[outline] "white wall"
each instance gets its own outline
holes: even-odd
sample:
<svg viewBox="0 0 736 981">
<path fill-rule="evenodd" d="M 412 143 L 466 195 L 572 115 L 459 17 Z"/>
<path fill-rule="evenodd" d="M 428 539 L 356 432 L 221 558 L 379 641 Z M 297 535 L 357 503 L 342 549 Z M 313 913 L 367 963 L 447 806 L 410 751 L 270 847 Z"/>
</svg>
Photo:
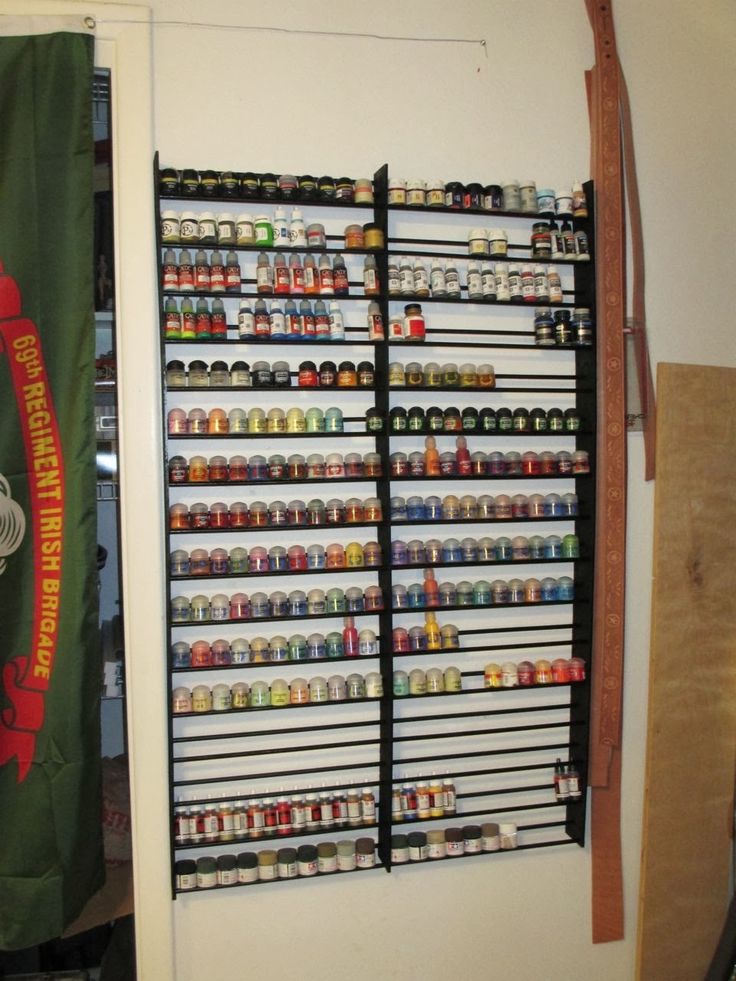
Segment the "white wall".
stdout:
<svg viewBox="0 0 736 981">
<path fill-rule="evenodd" d="M 553 185 L 588 175 L 589 145 L 583 71 L 592 64 L 592 40 L 582 0 L 491 0 L 483 5 L 469 0 L 314 4 L 287 0 L 270 6 L 237 0 L 153 0 L 154 144 L 169 165 L 362 175 L 387 160 L 393 173 L 460 180 L 527 175 Z M 352 878 L 179 898 L 173 906 L 174 968 L 179 981 L 215 976 L 224 980 L 260 975 L 311 978 L 450 978 L 568 981 L 616 981 L 633 977 L 645 728 L 650 581 L 652 488 L 642 482 L 640 437 L 630 437 L 630 485 L 623 830 L 627 939 L 595 947 L 590 942 L 590 859 L 588 851 L 571 847 L 500 856 L 492 861 L 375 873 L 356 883 Z M 735 364 L 728 277 L 732 253 L 734 145 L 729 129 L 736 81 L 733 59 L 736 11 L 729 0 L 698 6 L 684 0 L 614 0 L 618 42 L 632 100 L 646 238 L 650 337 L 653 359 Z M 162 787 L 167 767 L 162 708 L 167 694 L 162 650 L 132 651 L 131 750 L 137 760 L 134 790 L 140 978 L 162 981 L 168 976 L 171 907 L 162 884 L 168 861 Z M 487 40 L 487 46 L 332 38 L 234 29 L 238 24 Z M 149 623 L 159 615 L 161 554 L 149 564 L 137 563 L 128 616 Z M 122 303 L 139 302 L 139 317 L 131 321 L 124 355 L 132 375 L 137 340 L 149 345 L 157 320 L 146 287 L 141 300 L 130 283 Z M 140 493 L 160 494 L 155 457 L 130 443 Z M 146 364 L 144 386 L 129 384 L 130 404 L 121 408 L 133 423 L 154 400 L 145 388 L 154 372 Z M 130 160 L 137 180 L 149 162 L 137 159 L 144 141 L 121 147 L 121 179 Z M 164 21 L 227 24 L 229 29 L 177 26 Z M 149 73 L 145 49 L 139 51 L 141 83 Z M 131 521 L 128 550 L 140 548 Z M 146 539 L 155 554 L 155 533 Z"/>
</svg>

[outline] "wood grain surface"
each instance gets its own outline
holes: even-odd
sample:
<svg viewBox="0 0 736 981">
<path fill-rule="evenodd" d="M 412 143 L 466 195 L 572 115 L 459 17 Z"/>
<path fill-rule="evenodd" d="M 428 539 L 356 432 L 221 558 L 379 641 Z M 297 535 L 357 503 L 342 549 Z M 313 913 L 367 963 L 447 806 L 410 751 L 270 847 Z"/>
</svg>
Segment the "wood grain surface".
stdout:
<svg viewBox="0 0 736 981">
<path fill-rule="evenodd" d="M 714 951 L 728 905 L 733 820 L 736 735 L 736 421 L 736 369 L 661 363 L 656 377 L 658 397 L 652 621 L 646 777 L 636 976 L 644 981 L 693 981 L 703 978 Z"/>
</svg>

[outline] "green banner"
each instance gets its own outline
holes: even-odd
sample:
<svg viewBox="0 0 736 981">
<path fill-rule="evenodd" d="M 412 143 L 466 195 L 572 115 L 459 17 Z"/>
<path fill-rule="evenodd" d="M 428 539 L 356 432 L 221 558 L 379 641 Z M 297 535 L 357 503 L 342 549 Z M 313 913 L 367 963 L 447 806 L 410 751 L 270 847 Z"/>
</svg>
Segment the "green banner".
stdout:
<svg viewBox="0 0 736 981">
<path fill-rule="evenodd" d="M 24 37 L 0 37 L 0 407 L 0 875 L 0 948 L 17 950 L 58 936 L 104 881 L 101 821 L 99 700 L 101 687 L 96 560 L 96 487 L 94 403 L 92 37 L 79 34 L 63 33 Z"/>
</svg>

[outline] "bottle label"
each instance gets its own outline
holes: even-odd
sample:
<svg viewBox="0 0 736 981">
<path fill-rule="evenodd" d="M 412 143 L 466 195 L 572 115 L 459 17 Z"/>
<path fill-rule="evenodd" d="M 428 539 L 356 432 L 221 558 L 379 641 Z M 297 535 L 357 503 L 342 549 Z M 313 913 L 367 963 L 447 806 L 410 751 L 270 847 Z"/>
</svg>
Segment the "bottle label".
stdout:
<svg viewBox="0 0 736 981">
<path fill-rule="evenodd" d="M 461 292 L 459 277 L 459 275 L 456 270 L 448 270 L 445 275 L 447 293 L 452 296 L 460 296 Z"/>
<path fill-rule="evenodd" d="M 431 290 L 434 295 L 441 295 L 446 291 L 445 275 L 443 269 L 433 269 L 431 273 L 430 280 Z"/>
<path fill-rule="evenodd" d="M 163 290 L 177 290 L 179 286 L 179 277 L 177 264 L 166 264 L 163 268 Z"/>
<path fill-rule="evenodd" d="M 181 319 L 178 312 L 167 312 L 165 315 L 165 333 L 168 338 L 178 338 L 181 334 Z"/>
<path fill-rule="evenodd" d="M 477 295 L 481 295 L 483 291 L 483 281 L 480 273 L 468 273 L 468 278 L 467 283 L 469 296 L 474 294 Z"/>
<path fill-rule="evenodd" d="M 196 336 L 200 337 L 211 336 L 211 318 L 209 313 L 197 313 L 195 321 L 195 332 Z"/>
<path fill-rule="evenodd" d="M 363 797 L 361 801 L 362 820 L 366 823 L 375 821 L 376 815 L 376 805 L 374 797 Z"/>
<path fill-rule="evenodd" d="M 368 330 L 369 340 L 383 340 L 384 336 L 383 323 L 381 313 L 377 314 L 368 315 Z"/>
<path fill-rule="evenodd" d="M 290 287 L 292 293 L 303 293 L 305 289 L 305 279 L 303 266 L 290 266 Z"/>
<path fill-rule="evenodd" d="M 211 314 L 211 332 L 213 336 L 226 336 L 227 332 L 226 314 L 219 312 Z"/>
<path fill-rule="evenodd" d="M 333 278 L 335 291 L 347 295 L 349 288 L 349 283 L 346 269 L 338 266 L 333 270 Z"/>
<path fill-rule="evenodd" d="M 255 319 L 253 313 L 248 311 L 240 311 L 238 315 L 238 331 L 241 336 L 252 336 L 256 333 L 255 324 Z"/>
</svg>

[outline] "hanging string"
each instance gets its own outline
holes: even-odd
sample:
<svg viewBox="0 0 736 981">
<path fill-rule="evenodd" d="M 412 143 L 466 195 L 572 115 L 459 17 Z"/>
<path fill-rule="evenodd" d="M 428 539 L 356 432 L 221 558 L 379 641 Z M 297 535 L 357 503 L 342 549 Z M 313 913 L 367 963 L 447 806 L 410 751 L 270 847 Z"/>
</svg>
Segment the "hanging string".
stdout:
<svg viewBox="0 0 736 981">
<path fill-rule="evenodd" d="M 367 32 L 342 32 L 269 26 L 228 24 L 219 24 L 208 22 L 199 22 L 179 20 L 152 20 L 129 18 L 102 18 L 97 20 L 97 25 L 136 24 L 150 24 L 154 27 L 176 27 L 233 31 L 233 30 L 266 33 L 277 33 L 300 36 L 347 38 L 359 38 L 383 41 L 397 41 L 436 44 L 461 44 L 478 45 L 486 49 L 486 39 L 469 38 L 423 37 L 379 34 Z"/>
</svg>

